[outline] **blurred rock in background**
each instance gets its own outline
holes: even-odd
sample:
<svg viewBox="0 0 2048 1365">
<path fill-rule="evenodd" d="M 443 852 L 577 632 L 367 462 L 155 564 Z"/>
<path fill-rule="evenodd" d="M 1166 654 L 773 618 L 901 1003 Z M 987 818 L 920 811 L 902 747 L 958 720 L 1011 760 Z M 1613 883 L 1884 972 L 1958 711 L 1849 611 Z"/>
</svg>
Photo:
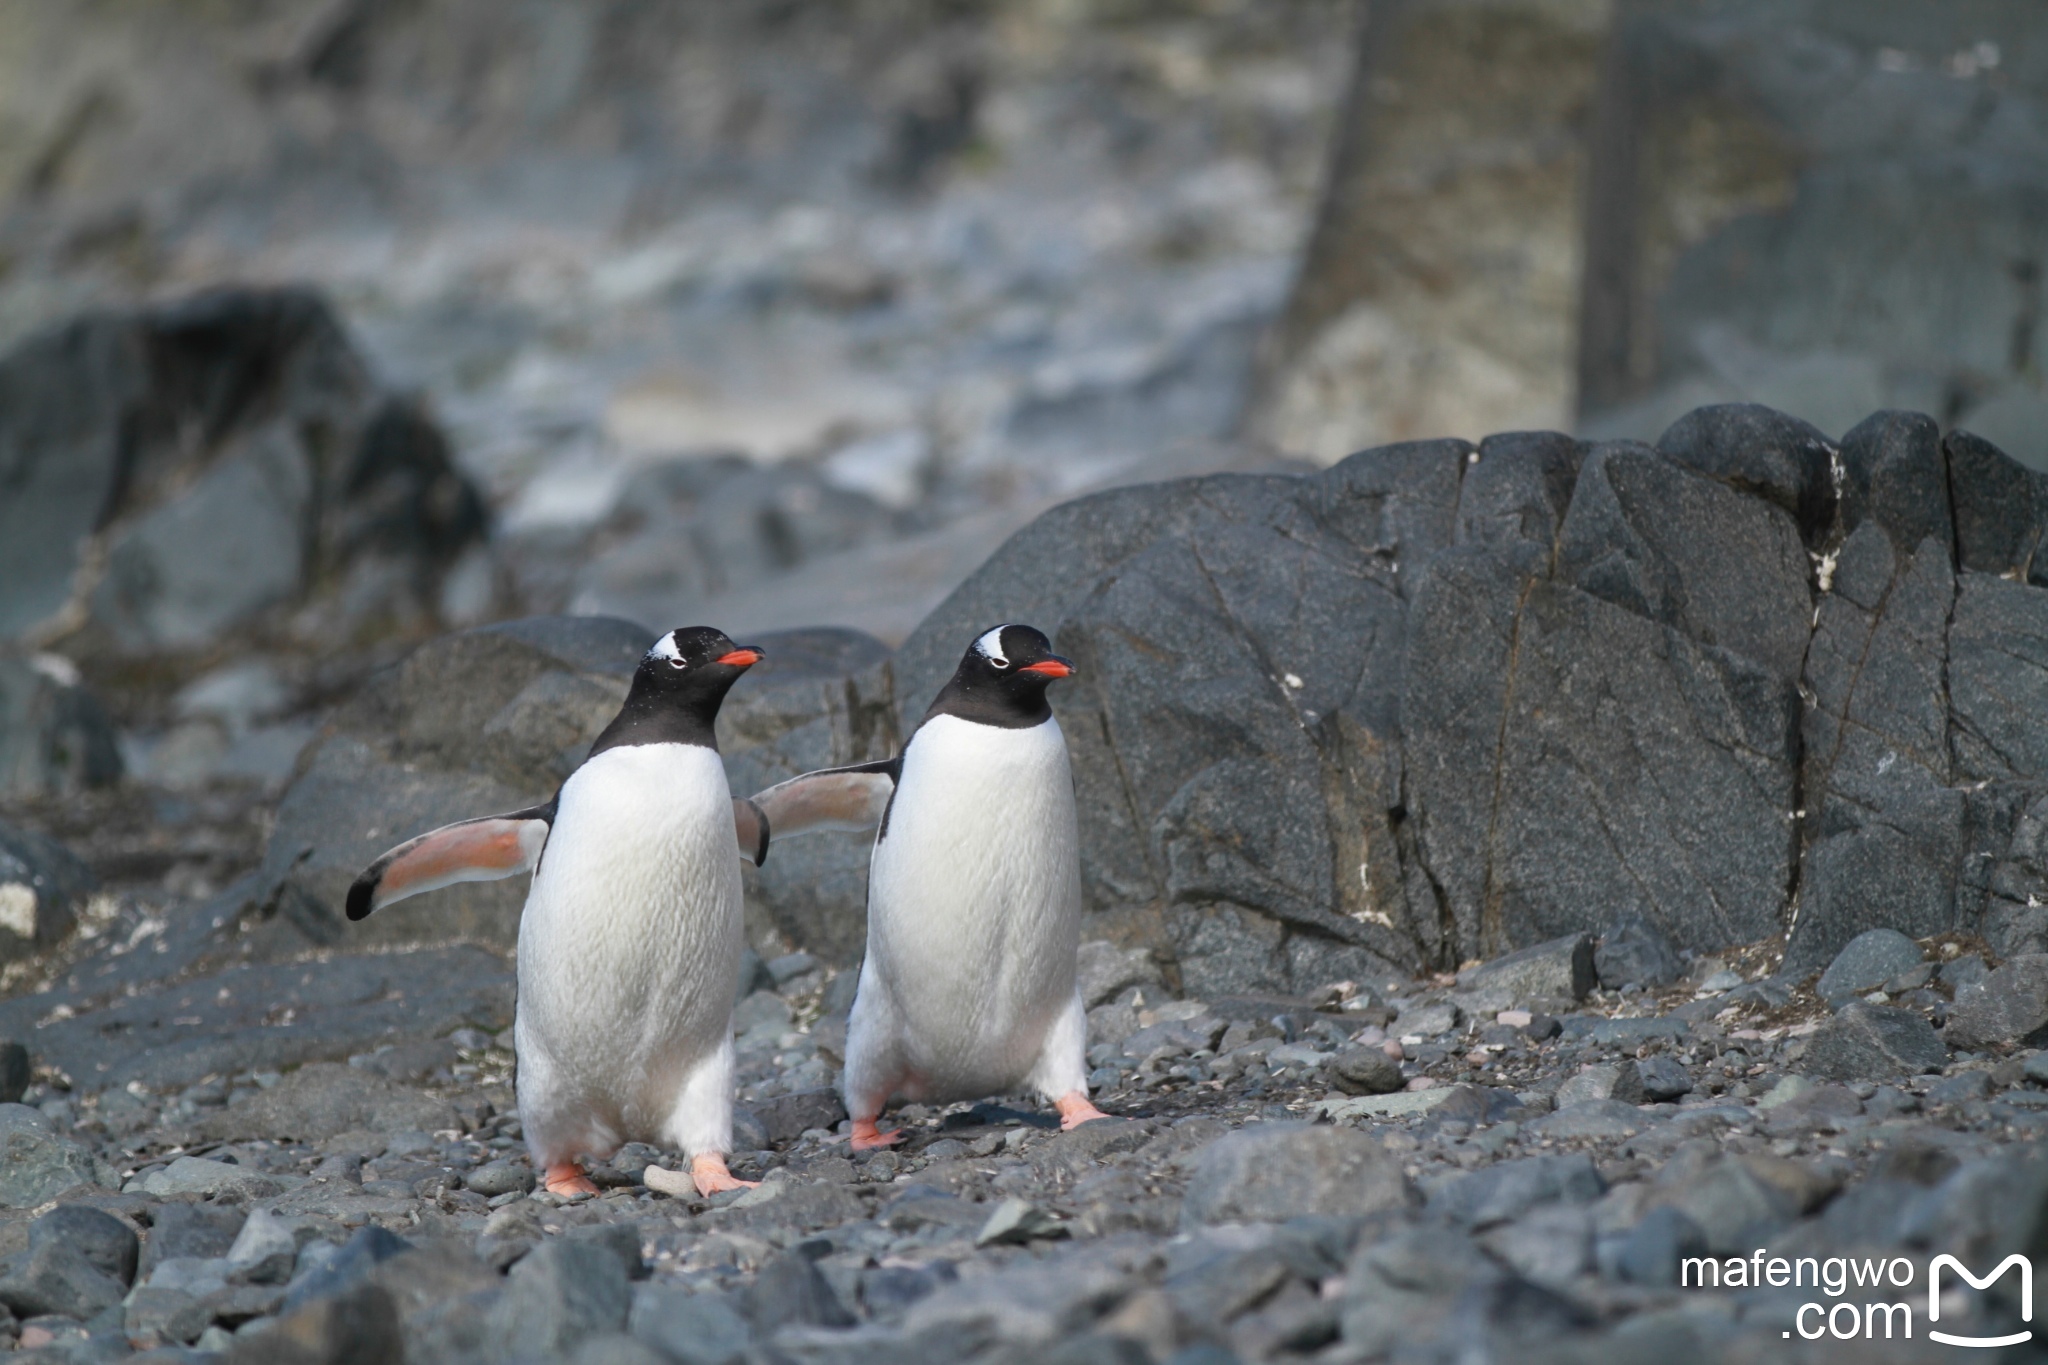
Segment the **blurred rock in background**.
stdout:
<svg viewBox="0 0 2048 1365">
<path fill-rule="evenodd" d="M 1572 354 L 1587 116 L 1595 91 L 1611 0 L 1491 0 L 1473 5 L 1379 0 L 1361 8 L 1350 88 L 1334 134 L 1321 205 L 1290 300 L 1265 342 L 1246 430 L 1276 448 L 1330 462 L 1379 442 L 1569 425 L 1573 396 Z"/>
<path fill-rule="evenodd" d="M 2048 245 L 2048 34 L 2038 5 L 2012 0 L 1946 4 L 1860 0 L 1801 4 L 1620 0 L 1590 125 L 1578 382 L 1582 431 L 1597 436 L 1647 436 L 1697 404 L 1740 397 L 1783 408 L 1838 436 L 1873 408 L 1915 409 L 1975 431 L 2035 468 L 2048 466 L 2048 407 L 2038 337 Z"/>
<path fill-rule="evenodd" d="M 654 626 L 702 616 L 741 631 L 828 622 L 899 638 L 1008 533 L 1051 500 L 1108 479 L 1216 468 L 1266 457 L 1232 442 L 1251 345 L 1282 299 L 1320 171 L 1324 131 L 1345 77 L 1347 4 L 988 5 L 542 4 L 510 10 L 489 0 L 305 2 L 243 8 L 0 9 L 0 248 L 0 341 L 25 337 L 77 312 L 225 282 L 310 284 L 330 296 L 381 383 L 428 396 L 462 466 L 500 518 L 495 559 L 461 566 L 454 605 L 490 612 L 500 582 L 526 611 L 623 610 Z M 258 450 L 207 493 L 298 506 L 302 487 Z M 264 543 L 214 612 L 289 595 L 282 546 Z M 760 471 L 729 491 L 706 482 L 729 454 Z M 189 612 L 148 619 L 157 631 L 205 632 Z M 124 584 L 160 557 L 168 528 L 148 540 Z M 772 584 L 815 560 L 848 564 Z"/>
</svg>

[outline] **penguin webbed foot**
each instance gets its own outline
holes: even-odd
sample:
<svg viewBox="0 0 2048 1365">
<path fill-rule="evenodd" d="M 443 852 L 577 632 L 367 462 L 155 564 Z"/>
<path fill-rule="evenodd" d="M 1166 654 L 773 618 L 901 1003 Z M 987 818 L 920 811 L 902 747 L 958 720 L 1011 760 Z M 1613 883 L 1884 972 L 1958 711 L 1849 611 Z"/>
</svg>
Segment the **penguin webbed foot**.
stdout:
<svg viewBox="0 0 2048 1365">
<path fill-rule="evenodd" d="M 1060 1097 L 1055 1103 L 1060 1116 L 1062 1131 L 1071 1131 L 1085 1123 L 1111 1117 L 1093 1104 L 1085 1091 L 1077 1090 Z"/>
<path fill-rule="evenodd" d="M 599 1190 L 574 1161 L 549 1164 L 544 1177 L 544 1188 L 550 1193 L 566 1198 L 578 1196 L 596 1196 Z"/>
<path fill-rule="evenodd" d="M 731 1174 L 722 1154 L 706 1153 L 692 1159 L 690 1177 L 696 1191 L 701 1196 L 706 1197 L 726 1191 L 756 1188 L 760 1182 L 741 1180 Z"/>
<path fill-rule="evenodd" d="M 879 1131 L 875 1119 L 854 1119 L 850 1139 L 850 1150 L 859 1152 L 883 1148 L 903 1142 L 907 1135 L 901 1130 Z"/>
</svg>

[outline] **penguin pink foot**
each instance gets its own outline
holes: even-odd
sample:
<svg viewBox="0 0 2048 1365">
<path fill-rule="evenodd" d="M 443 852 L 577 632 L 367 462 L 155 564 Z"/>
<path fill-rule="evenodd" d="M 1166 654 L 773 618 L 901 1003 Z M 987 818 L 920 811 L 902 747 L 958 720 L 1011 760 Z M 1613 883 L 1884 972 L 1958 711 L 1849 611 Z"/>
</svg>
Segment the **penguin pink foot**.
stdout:
<svg viewBox="0 0 2048 1365">
<path fill-rule="evenodd" d="M 875 1119 L 854 1119 L 852 1125 L 850 1147 L 852 1151 L 859 1152 L 890 1146 L 904 1141 L 906 1135 L 900 1130 L 892 1130 L 886 1133 L 880 1132 Z"/>
<path fill-rule="evenodd" d="M 1092 1104 L 1085 1091 L 1077 1090 L 1060 1097 L 1055 1103 L 1061 1118 L 1061 1131 L 1070 1131 L 1087 1122 L 1111 1117 Z"/>
<path fill-rule="evenodd" d="M 550 1193 L 564 1197 L 580 1195 L 597 1195 L 598 1189 L 575 1163 L 571 1161 L 552 1164 L 547 1168 L 544 1178 L 544 1188 Z"/>
<path fill-rule="evenodd" d="M 692 1159 L 691 1179 L 699 1195 L 706 1197 L 730 1190 L 755 1188 L 761 1182 L 741 1180 L 731 1174 L 722 1155 L 707 1152 Z"/>
</svg>

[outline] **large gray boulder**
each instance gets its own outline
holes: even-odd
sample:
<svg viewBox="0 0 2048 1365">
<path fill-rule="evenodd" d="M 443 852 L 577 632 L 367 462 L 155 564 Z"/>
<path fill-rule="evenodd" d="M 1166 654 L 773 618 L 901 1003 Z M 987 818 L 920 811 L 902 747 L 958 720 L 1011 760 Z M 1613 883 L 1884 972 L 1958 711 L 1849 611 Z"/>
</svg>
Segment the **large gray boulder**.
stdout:
<svg viewBox="0 0 2048 1365">
<path fill-rule="evenodd" d="M 132 312 L 92 313 L 30 338 L 0 360 L 0 639 L 69 637 L 86 650 L 121 656 L 197 650 L 313 600 L 324 609 L 296 623 L 307 631 L 376 629 L 433 612 L 440 577 L 485 528 L 483 504 L 430 419 L 412 403 L 384 393 L 322 298 L 306 289 L 221 289 Z"/>
<path fill-rule="evenodd" d="M 2047 754 L 2027 720 L 2048 705 L 2048 595 L 2028 581 L 2048 513 L 2044 477 L 1914 413 L 1878 413 L 1836 445 L 1807 423 L 1739 404 L 1689 413 L 1652 446 L 1533 433 L 1367 450 L 1313 477 L 1225 476 L 1113 491 L 1056 508 L 1013 538 L 909 637 L 894 661 L 897 720 L 906 734 L 975 632 L 1006 619 L 1038 624 L 1081 669 L 1052 696 L 1075 761 L 1092 934 L 1153 950 L 1194 991 L 1303 990 L 1386 966 L 1440 969 L 1635 919 L 1675 949 L 1707 951 L 1792 930 L 1787 969 L 1816 971 L 1859 931 L 1883 925 L 1920 938 L 1951 928 L 1983 928 L 2002 953 L 2048 947 Z"/>
</svg>

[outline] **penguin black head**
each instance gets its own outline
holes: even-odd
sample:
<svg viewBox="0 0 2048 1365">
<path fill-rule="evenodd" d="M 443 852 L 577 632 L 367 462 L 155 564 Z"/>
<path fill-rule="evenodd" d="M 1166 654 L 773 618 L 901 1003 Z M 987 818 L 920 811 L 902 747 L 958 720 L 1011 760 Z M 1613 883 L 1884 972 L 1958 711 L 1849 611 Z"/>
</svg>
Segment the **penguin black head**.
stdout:
<svg viewBox="0 0 2048 1365">
<path fill-rule="evenodd" d="M 716 750 L 714 724 L 723 699 L 742 674 L 766 655 L 760 647 L 736 645 L 725 633 L 709 626 L 676 628 L 660 637 L 648 651 L 637 668 L 621 712 L 592 745 L 592 754 L 623 745 L 669 743 L 699 744 Z"/>
<path fill-rule="evenodd" d="M 969 646 L 956 672 L 933 703 L 926 717 L 942 714 L 1005 728 L 1025 728 L 1043 723 L 1051 714 L 1045 692 L 1051 682 L 1074 675 L 1073 663 L 1053 652 L 1049 638 L 1029 625 L 1005 624 L 986 630 Z"/>
</svg>

